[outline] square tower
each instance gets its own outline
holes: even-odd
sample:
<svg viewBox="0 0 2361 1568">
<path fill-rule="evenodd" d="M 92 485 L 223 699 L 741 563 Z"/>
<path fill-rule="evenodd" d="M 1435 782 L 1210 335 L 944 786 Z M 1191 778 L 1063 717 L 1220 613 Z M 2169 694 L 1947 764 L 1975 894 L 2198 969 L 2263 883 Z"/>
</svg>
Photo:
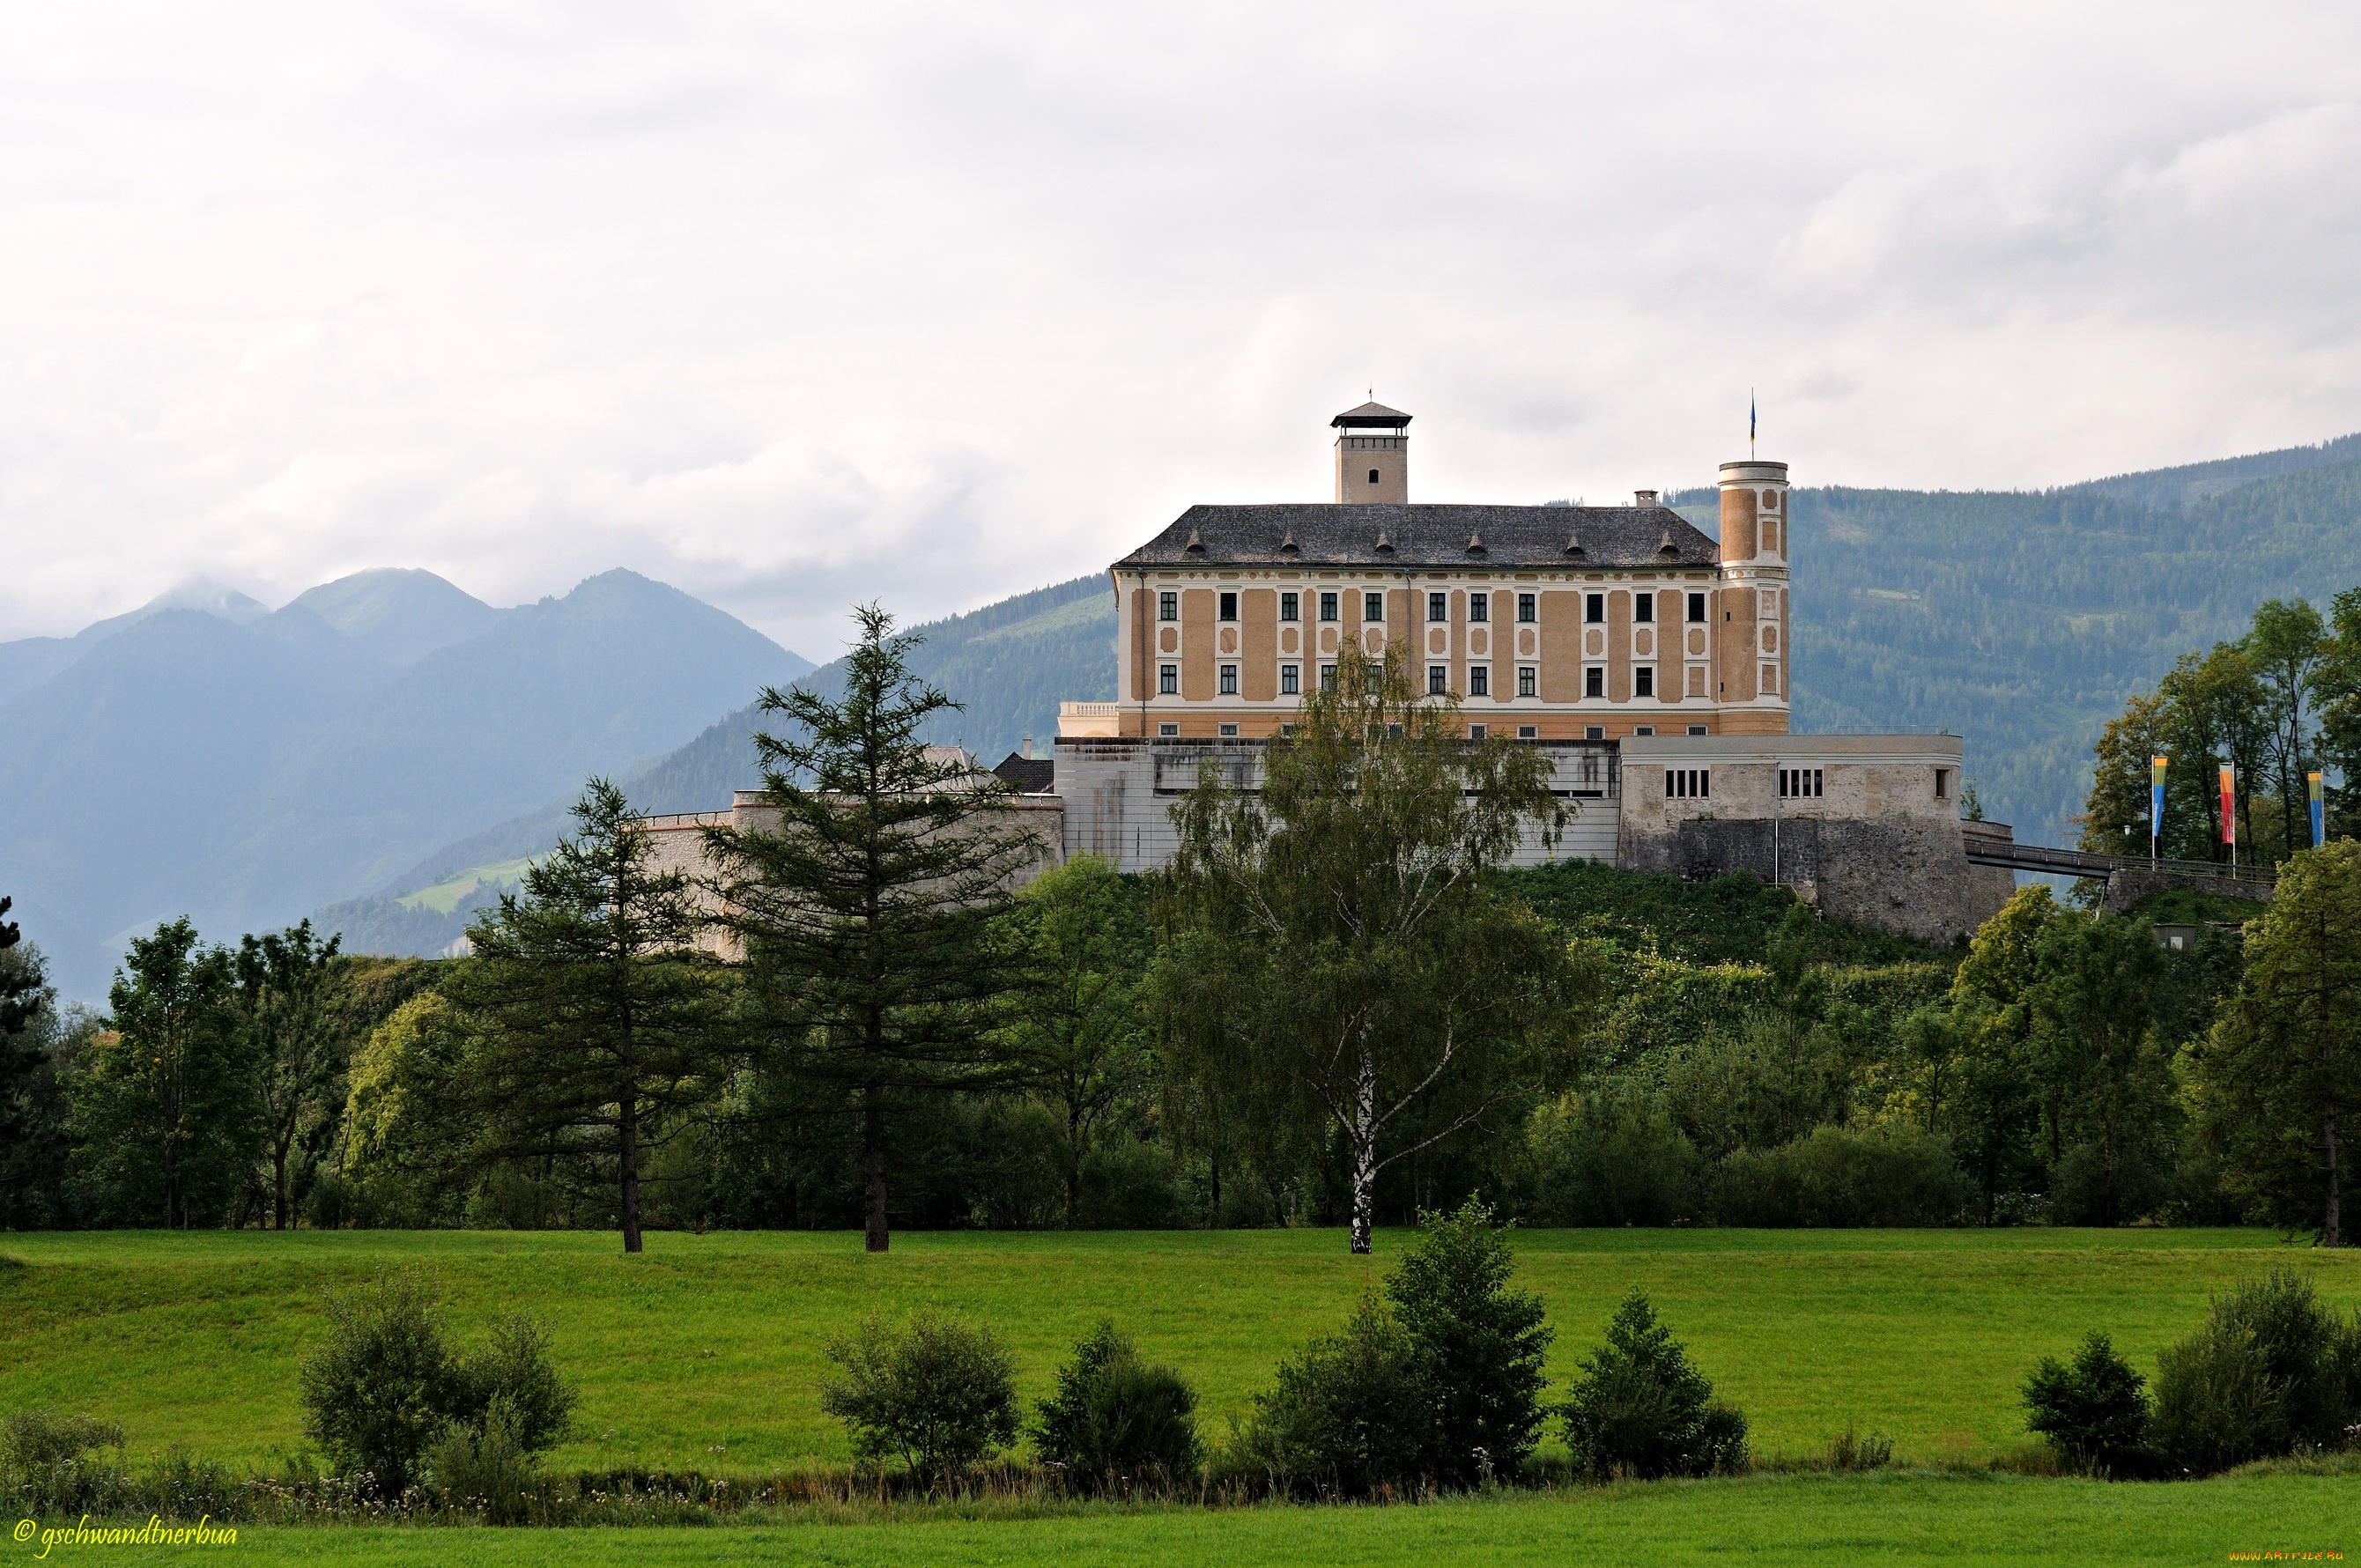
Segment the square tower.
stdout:
<svg viewBox="0 0 2361 1568">
<path fill-rule="evenodd" d="M 1371 401 L 1333 418 L 1331 425 L 1339 431 L 1335 444 L 1336 479 L 1335 499 L 1338 504 L 1403 504 L 1407 502 L 1407 429 L 1409 415 Z"/>
</svg>

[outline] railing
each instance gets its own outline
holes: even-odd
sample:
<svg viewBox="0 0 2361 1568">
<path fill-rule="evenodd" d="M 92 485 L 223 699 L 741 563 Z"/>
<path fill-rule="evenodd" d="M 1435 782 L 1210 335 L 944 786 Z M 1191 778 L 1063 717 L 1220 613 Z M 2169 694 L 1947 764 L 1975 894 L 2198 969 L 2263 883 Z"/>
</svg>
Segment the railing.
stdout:
<svg viewBox="0 0 2361 1568">
<path fill-rule="evenodd" d="M 2276 882 L 2276 869 L 2250 865 L 2231 866 L 2224 863 L 2117 855 L 2019 843 L 1970 831 L 1963 834 L 1969 861 L 2018 870 L 2101 879 L 2119 871 L 2150 871 L 2166 875 L 2270 884 Z"/>
</svg>

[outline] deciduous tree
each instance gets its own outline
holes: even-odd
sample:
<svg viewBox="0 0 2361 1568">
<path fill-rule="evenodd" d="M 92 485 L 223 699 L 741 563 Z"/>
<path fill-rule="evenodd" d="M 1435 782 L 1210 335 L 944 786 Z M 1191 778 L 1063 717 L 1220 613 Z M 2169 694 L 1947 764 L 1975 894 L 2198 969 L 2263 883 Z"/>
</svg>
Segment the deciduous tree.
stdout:
<svg viewBox="0 0 2361 1568">
<path fill-rule="evenodd" d="M 280 933 L 244 937 L 235 960 L 237 1003 L 254 1060 L 263 1154 L 269 1166 L 273 1228 L 285 1231 L 294 1223 L 291 1172 L 298 1158 L 315 1154 L 342 1111 L 346 1048 L 334 1003 L 332 972 L 341 937 L 317 941 L 307 920 Z"/>
</svg>

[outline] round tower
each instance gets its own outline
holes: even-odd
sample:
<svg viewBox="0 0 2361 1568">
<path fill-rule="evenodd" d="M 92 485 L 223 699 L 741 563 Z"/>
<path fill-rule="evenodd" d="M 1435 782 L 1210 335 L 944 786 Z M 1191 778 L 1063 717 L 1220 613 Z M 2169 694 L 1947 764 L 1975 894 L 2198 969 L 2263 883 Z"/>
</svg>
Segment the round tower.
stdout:
<svg viewBox="0 0 2361 1568">
<path fill-rule="evenodd" d="M 1785 463 L 1751 459 L 1719 466 L 1721 584 L 1717 598 L 1717 680 L 1724 733 L 1785 733 L 1788 729 L 1790 650 L 1788 471 Z"/>
</svg>

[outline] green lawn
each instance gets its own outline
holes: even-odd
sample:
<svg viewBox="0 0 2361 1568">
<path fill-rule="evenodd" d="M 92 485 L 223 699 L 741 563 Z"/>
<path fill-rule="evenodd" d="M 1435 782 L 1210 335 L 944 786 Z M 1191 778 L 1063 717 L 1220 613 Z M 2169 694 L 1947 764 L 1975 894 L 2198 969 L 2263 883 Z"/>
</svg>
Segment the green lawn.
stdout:
<svg viewBox="0 0 2361 1568">
<path fill-rule="evenodd" d="M 1982 1475 L 1757 1476 L 1737 1481 L 1664 1484 L 1553 1496 L 1460 1499 L 1421 1508 L 1264 1508 L 1219 1512 L 1175 1511 L 988 1521 L 936 1519 L 873 1524 L 684 1530 L 246 1530 L 218 1557 L 244 1563 L 460 1565 L 468 1568 L 653 1568 L 719 1563 L 913 1568 L 979 1564 L 1147 1568 L 1479 1563 L 1490 1568 L 1579 1563 L 1807 1565 L 1997 1563 L 2015 1564 L 2222 1564 L 2235 1552 L 2361 1551 L 2361 1486 L 2351 1479 L 2276 1475 L 2178 1485 L 2124 1486 Z M 177 1559 L 209 1560 L 192 1547 L 171 1553 Z"/>
<path fill-rule="evenodd" d="M 464 1330 L 522 1306 L 554 1320 L 559 1360 L 583 1387 L 582 1438 L 557 1456 L 559 1464 L 637 1463 L 753 1474 L 845 1460 L 842 1434 L 817 1409 L 822 1343 L 862 1312 L 930 1303 L 990 1321 L 1016 1345 L 1028 1398 L 1043 1392 L 1065 1347 L 1103 1314 L 1196 1380 L 1214 1433 L 1307 1335 L 1334 1326 L 1403 1239 L 1382 1234 L 1375 1261 L 1350 1258 L 1339 1231 L 1137 1234 L 904 1234 L 884 1257 L 865 1256 L 857 1234 L 652 1234 L 644 1256 L 622 1257 L 612 1235 L 480 1233 L 111 1233 L 0 1236 L 0 1248 L 32 1266 L 0 1272 L 0 1409 L 54 1405 L 121 1421 L 136 1452 L 176 1442 L 228 1460 L 258 1460 L 300 1442 L 292 1366 L 321 1332 L 320 1293 L 390 1266 L 437 1276 Z M 1543 1293 L 1559 1332 L 1553 1375 L 1565 1376 L 1626 1289 L 1643 1286 L 1721 1391 L 1744 1406 L 1765 1455 L 1814 1453 L 1850 1422 L 1892 1434 L 1903 1461 L 1980 1460 L 2026 1443 L 2015 1391 L 2031 1363 L 2104 1327 L 2141 1367 L 2199 1319 L 2209 1292 L 2279 1263 L 2311 1271 L 2332 1300 L 2361 1302 L 2361 1260 L 2285 1245 L 2257 1232 L 2021 1230 L 1928 1232 L 1588 1231 L 1519 1233 L 1522 1283 Z"/>
</svg>

